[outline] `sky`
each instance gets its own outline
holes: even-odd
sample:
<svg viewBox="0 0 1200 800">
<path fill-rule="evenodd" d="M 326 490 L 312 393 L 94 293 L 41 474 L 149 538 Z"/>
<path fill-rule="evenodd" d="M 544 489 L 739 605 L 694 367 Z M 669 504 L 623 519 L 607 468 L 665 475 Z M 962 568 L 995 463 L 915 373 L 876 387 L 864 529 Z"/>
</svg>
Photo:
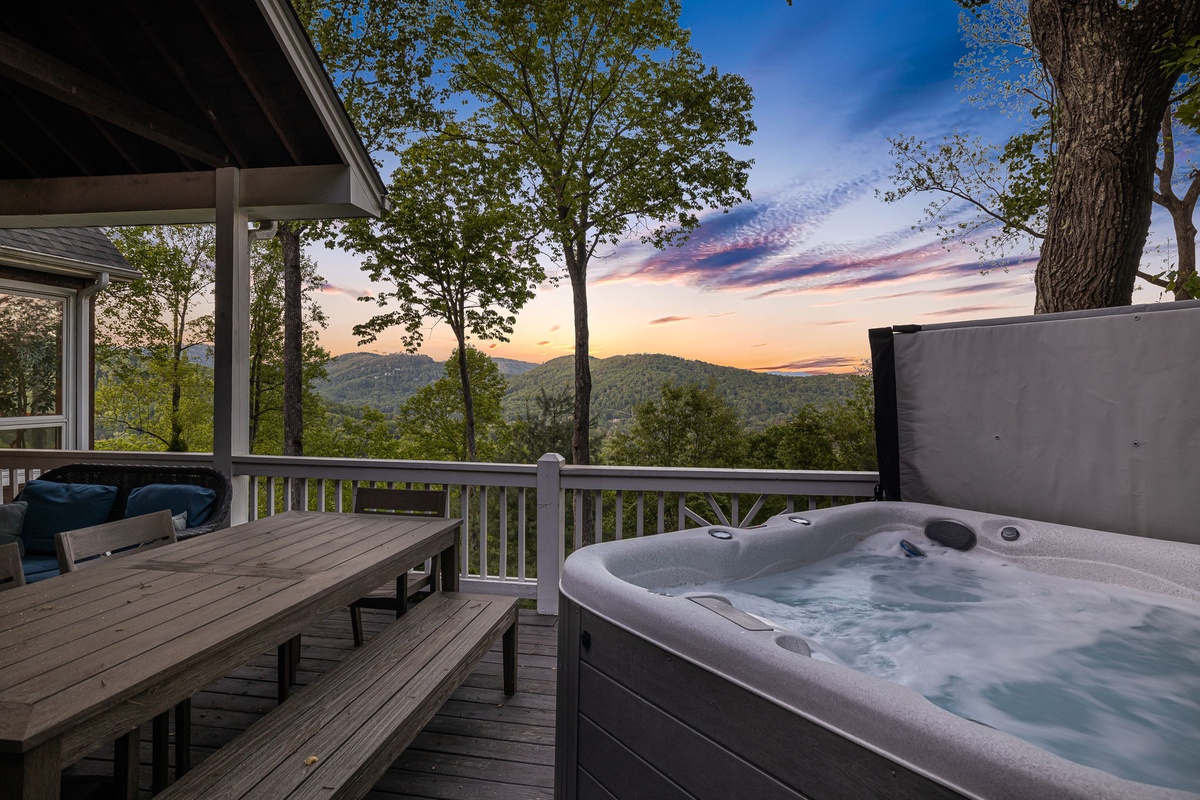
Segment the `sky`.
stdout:
<svg viewBox="0 0 1200 800">
<path fill-rule="evenodd" d="M 589 289 L 591 354 L 599 358 L 631 353 L 661 353 L 760 371 L 819 373 L 851 371 L 868 356 L 868 329 L 896 324 L 918 324 L 1030 314 L 1033 308 L 1032 257 L 1016 258 L 1008 269 L 981 274 L 977 256 L 970 248 L 944 249 L 935 232 L 915 230 L 929 195 L 886 205 L 876 194 L 892 187 L 888 138 L 903 134 L 935 142 L 957 130 L 1002 142 L 1018 125 L 993 109 L 980 109 L 962 101 L 954 64 L 965 51 L 958 25 L 959 7 L 951 0 L 797 0 L 790 8 L 784 0 L 683 0 L 682 23 L 707 65 L 743 76 L 754 89 L 755 143 L 736 154 L 754 159 L 748 183 L 752 199 L 727 211 L 706 214 L 686 246 L 662 251 L 630 241 L 591 263 Z M 474 342 L 489 355 L 539 363 L 574 351 L 571 293 L 564 269 L 561 282 L 541 286 L 536 297 L 521 310 L 510 342 Z M 351 327 L 378 312 L 376 304 L 356 301 L 376 291 L 353 254 L 310 247 L 327 284 L 317 298 L 331 319 L 321 343 L 335 355 L 359 350 Z M 444 324 L 430 329 L 421 352 L 443 361 L 453 349 L 453 337 Z M 402 352 L 398 330 L 361 349 L 373 352 Z M 1153 302 L 1158 290 L 1142 289 L 1136 302 Z"/>
</svg>

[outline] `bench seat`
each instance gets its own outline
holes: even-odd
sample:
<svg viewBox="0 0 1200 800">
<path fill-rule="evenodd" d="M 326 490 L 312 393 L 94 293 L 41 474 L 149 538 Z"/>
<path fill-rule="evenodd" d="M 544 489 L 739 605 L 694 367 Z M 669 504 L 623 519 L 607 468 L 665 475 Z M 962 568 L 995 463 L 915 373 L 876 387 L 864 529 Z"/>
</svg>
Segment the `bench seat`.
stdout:
<svg viewBox="0 0 1200 800">
<path fill-rule="evenodd" d="M 420 603 L 316 681 L 296 694 L 166 790 L 159 798 L 359 798 L 367 793 L 469 674 L 500 635 L 504 636 L 504 692 L 515 692 L 517 609 L 515 598 L 439 592 Z"/>
</svg>

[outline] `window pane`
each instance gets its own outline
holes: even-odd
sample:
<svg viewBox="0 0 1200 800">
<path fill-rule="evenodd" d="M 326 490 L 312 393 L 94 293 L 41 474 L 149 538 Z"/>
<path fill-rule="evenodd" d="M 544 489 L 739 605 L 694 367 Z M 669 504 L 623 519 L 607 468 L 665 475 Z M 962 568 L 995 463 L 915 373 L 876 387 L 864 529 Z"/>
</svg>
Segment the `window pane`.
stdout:
<svg viewBox="0 0 1200 800">
<path fill-rule="evenodd" d="M 50 426 L 15 429 L 0 429 L 0 449 L 11 448 L 46 449 L 61 449 L 63 428 L 59 426 Z"/>
<path fill-rule="evenodd" d="M 64 299 L 30 297 L 0 292 L 0 417 L 18 417 L 62 414 Z"/>
</svg>

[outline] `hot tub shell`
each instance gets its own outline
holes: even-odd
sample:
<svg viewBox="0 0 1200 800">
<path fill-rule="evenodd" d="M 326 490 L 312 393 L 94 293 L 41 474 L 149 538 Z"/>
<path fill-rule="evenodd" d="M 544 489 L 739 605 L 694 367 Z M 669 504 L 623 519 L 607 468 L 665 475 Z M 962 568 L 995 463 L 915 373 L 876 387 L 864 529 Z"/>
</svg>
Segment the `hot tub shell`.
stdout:
<svg viewBox="0 0 1200 800">
<path fill-rule="evenodd" d="M 971 527 L 978 535 L 978 548 L 1033 571 L 1120 585 L 1200 602 L 1200 546 L 1144 538 L 922 504 L 879 502 L 780 516 L 755 529 L 724 528 L 732 538 L 715 538 L 707 528 L 597 545 L 576 552 L 565 562 L 561 584 L 556 798 L 942 798 L 1196 798 L 1200 795 L 1127 781 L 1066 760 L 1015 737 L 942 710 L 911 689 L 807 656 L 803 640 L 720 603 L 654 593 L 656 587 L 751 578 L 786 571 L 846 550 L 873 533 L 901 530 L 924 542 L 921 531 L 932 520 L 951 519 Z M 1000 538 L 1005 527 L 1021 532 L 1014 542 Z"/>
</svg>

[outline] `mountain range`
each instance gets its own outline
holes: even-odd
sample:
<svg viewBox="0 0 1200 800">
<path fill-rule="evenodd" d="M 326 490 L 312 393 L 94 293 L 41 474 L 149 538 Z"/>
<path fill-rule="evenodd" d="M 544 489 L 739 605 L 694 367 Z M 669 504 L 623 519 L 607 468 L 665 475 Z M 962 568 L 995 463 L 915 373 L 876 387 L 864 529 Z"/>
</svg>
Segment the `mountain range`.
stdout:
<svg viewBox="0 0 1200 800">
<path fill-rule="evenodd" d="M 846 399 L 852 391 L 852 375 L 787 376 L 763 373 L 660 354 L 635 354 L 592 359 L 593 394 L 592 413 L 606 430 L 631 418 L 634 405 L 657 397 L 663 382 L 711 386 L 726 399 L 752 429 L 783 422 L 805 403 L 821 405 Z M 336 357 L 327 364 L 327 378 L 316 385 L 316 390 L 330 402 L 349 407 L 370 406 L 388 414 L 396 413 L 407 398 L 444 375 L 444 364 L 424 355 L 351 353 Z M 540 364 L 508 359 L 494 359 L 509 383 L 504 402 L 505 416 L 513 420 L 530 409 L 536 411 L 536 399 L 541 389 L 550 394 L 572 390 L 574 356 L 565 356 Z"/>
</svg>

